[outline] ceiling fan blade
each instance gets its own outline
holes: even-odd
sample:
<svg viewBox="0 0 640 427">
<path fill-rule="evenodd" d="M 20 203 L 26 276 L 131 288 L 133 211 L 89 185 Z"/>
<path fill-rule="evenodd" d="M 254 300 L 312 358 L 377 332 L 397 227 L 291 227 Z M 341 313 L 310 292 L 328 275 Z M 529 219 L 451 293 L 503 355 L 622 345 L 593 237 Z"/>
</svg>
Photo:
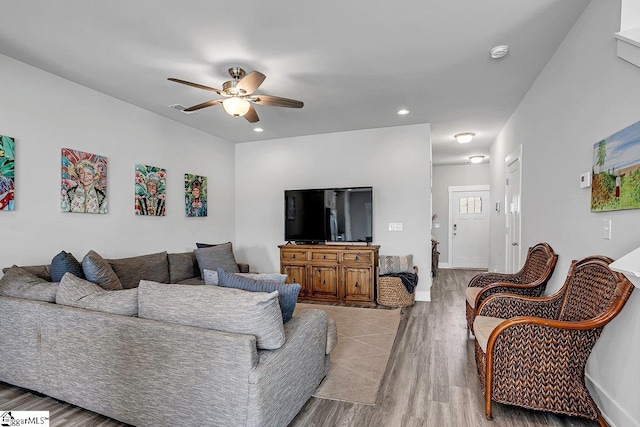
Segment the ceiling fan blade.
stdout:
<svg viewBox="0 0 640 427">
<path fill-rule="evenodd" d="M 222 103 L 223 100 L 211 100 L 185 109 L 182 111 L 189 112 L 197 110 L 211 106 Z"/>
<path fill-rule="evenodd" d="M 260 105 L 273 106 L 293 108 L 302 108 L 304 104 L 302 101 L 291 99 L 273 96 L 267 95 L 256 95 L 255 103 Z"/>
<path fill-rule="evenodd" d="M 168 78 L 168 80 L 186 85 L 205 90 L 213 92 L 220 94 L 221 90 L 213 88 L 195 83 L 179 79 L 173 78 Z"/>
<path fill-rule="evenodd" d="M 243 116 L 245 119 L 251 123 L 259 122 L 259 118 L 256 111 L 253 106 L 254 105 L 251 105 L 249 111 Z"/>
<path fill-rule="evenodd" d="M 258 71 L 252 71 L 237 82 L 236 88 L 243 90 L 247 94 L 252 94 L 262 83 L 265 80 L 266 76 Z"/>
</svg>

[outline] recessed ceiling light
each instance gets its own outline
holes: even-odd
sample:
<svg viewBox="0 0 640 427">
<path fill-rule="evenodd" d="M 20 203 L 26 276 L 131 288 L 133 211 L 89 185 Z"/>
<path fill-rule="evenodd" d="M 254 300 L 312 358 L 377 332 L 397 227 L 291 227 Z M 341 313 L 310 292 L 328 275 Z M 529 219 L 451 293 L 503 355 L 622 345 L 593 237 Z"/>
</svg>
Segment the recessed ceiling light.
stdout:
<svg viewBox="0 0 640 427">
<path fill-rule="evenodd" d="M 493 47 L 490 51 L 491 57 L 495 59 L 498 59 L 503 57 L 508 54 L 509 47 L 506 45 L 500 45 Z"/>
<path fill-rule="evenodd" d="M 406 115 L 410 113 L 410 111 L 406 109 L 402 109 L 397 112 L 398 115 Z"/>
<path fill-rule="evenodd" d="M 263 132 L 263 128 L 257 127 L 252 130 L 255 132 Z"/>
<path fill-rule="evenodd" d="M 454 137 L 457 141 L 457 142 L 461 144 L 465 144 L 471 142 L 471 141 L 475 135 L 475 133 L 471 132 L 465 132 L 463 133 L 459 133 L 454 135 Z"/>
<path fill-rule="evenodd" d="M 480 163 L 483 161 L 484 157 L 485 156 L 478 155 L 477 156 L 473 156 L 469 157 L 470 162 L 473 163 Z"/>
</svg>

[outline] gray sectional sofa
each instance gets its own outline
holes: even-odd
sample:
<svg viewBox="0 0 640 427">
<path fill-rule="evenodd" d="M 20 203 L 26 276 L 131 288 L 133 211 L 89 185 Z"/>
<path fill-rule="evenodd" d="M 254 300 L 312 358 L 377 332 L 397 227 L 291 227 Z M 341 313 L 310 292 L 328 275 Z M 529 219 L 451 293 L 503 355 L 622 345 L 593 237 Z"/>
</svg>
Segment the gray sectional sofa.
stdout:
<svg viewBox="0 0 640 427">
<path fill-rule="evenodd" d="M 196 260 L 188 254 L 165 254 L 167 270 L 139 282 L 140 286 L 111 292 L 66 273 L 58 284 L 44 279 L 23 280 L 24 285 L 6 292 L 2 277 L 0 284 L 0 381 L 26 388 L 133 425 L 142 426 L 204 425 L 211 426 L 286 426 L 296 415 L 323 379 L 329 369 L 328 319 L 322 310 L 305 310 L 283 325 L 277 292 L 250 292 L 214 286 L 187 286 L 162 283 L 156 279 L 166 273 L 170 282 L 201 283 Z M 142 274 L 140 268 L 128 268 L 141 260 L 133 258 L 108 261 L 124 285 Z M 9 278 L 47 276 L 48 266 L 14 267 L 4 275 Z M 153 253 L 141 265 L 163 258 Z M 92 302 L 83 306 L 73 302 Z M 117 314 L 122 306 L 128 309 Z"/>
</svg>

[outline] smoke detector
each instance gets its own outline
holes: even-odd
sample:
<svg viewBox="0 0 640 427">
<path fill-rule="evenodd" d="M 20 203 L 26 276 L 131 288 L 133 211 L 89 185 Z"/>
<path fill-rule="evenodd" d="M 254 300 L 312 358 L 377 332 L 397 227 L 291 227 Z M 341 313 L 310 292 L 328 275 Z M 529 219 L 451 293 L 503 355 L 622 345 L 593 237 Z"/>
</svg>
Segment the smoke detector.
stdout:
<svg viewBox="0 0 640 427">
<path fill-rule="evenodd" d="M 506 45 L 501 45 L 493 47 L 490 51 L 491 57 L 495 59 L 501 58 L 508 54 L 509 47 Z"/>
<path fill-rule="evenodd" d="M 171 104 L 173 105 L 169 105 L 168 107 L 179 111 L 186 115 L 195 114 L 193 113 L 198 113 L 198 111 L 188 111 L 190 112 L 184 111 L 186 108 L 186 107 L 180 104 Z"/>
</svg>

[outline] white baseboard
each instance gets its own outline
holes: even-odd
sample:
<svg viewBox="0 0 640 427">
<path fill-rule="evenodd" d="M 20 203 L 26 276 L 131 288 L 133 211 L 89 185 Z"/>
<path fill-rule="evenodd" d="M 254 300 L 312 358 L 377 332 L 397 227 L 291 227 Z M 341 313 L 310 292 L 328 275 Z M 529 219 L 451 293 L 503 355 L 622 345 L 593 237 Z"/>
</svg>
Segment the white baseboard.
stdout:
<svg viewBox="0 0 640 427">
<path fill-rule="evenodd" d="M 602 413 L 604 419 L 611 427 L 626 426 L 640 427 L 640 422 L 636 420 L 598 383 L 587 373 L 585 372 L 586 384 L 591 393 L 592 396 Z"/>
<path fill-rule="evenodd" d="M 438 264 L 438 268 L 449 269 L 451 268 L 448 262 L 447 263 L 439 262 Z"/>
<path fill-rule="evenodd" d="M 418 301 L 422 301 L 427 302 L 431 301 L 430 295 L 430 291 L 416 291 L 415 294 L 415 300 Z"/>
</svg>

